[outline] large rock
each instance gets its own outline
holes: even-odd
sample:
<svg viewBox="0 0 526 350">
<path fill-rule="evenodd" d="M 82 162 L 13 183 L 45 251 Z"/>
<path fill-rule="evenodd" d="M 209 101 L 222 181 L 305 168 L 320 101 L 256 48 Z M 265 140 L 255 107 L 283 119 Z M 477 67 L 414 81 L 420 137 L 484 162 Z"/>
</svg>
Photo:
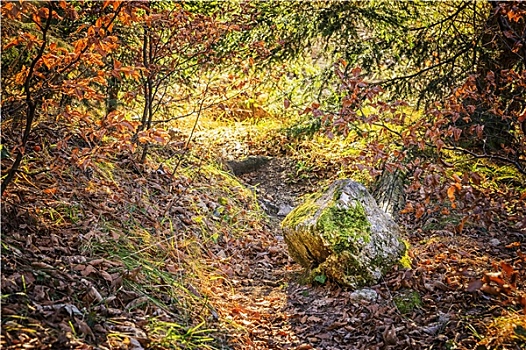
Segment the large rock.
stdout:
<svg viewBox="0 0 526 350">
<path fill-rule="evenodd" d="M 351 180 L 337 180 L 325 192 L 312 195 L 287 215 L 282 224 L 285 239 L 291 257 L 308 270 L 312 279 L 323 281 L 327 277 L 342 284 L 355 288 L 377 282 L 384 273 L 398 263 L 407 264 L 406 249 L 399 226 L 383 211 L 379 207 L 363 185 Z"/>
</svg>

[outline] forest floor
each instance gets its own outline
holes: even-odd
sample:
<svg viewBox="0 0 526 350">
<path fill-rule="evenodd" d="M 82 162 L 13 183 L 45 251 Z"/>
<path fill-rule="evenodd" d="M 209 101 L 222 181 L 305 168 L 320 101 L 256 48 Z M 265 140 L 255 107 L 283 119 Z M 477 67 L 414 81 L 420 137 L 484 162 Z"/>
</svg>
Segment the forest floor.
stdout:
<svg viewBox="0 0 526 350">
<path fill-rule="evenodd" d="M 301 195 L 315 191 L 332 179 L 337 155 L 320 168 L 304 160 L 316 157 L 305 151 L 302 156 L 276 150 L 276 142 L 262 147 L 260 140 L 268 141 L 268 133 L 256 140 L 253 132 L 233 134 L 229 128 L 197 132 L 192 155 L 187 155 L 175 175 L 171 174 L 180 146 L 187 134 L 169 146 L 153 151 L 149 163 L 141 165 L 126 157 L 99 164 L 89 174 L 72 167 L 66 172 L 22 177 L 5 196 L 2 207 L 2 349 L 299 349 L 520 349 L 526 345 L 526 319 L 522 308 L 526 278 L 526 255 L 520 253 L 526 243 L 524 232 L 504 223 L 495 223 L 492 230 L 486 232 L 473 224 L 455 232 L 455 225 L 431 217 L 424 228 L 403 221 L 410 247 L 412 269 L 396 268 L 370 289 L 376 292 L 375 300 L 360 298 L 359 294 L 331 283 L 312 285 L 302 283 L 302 269 L 288 257 L 280 223 L 287 211 L 301 201 Z M 220 158 L 238 159 L 246 155 L 271 155 L 271 160 L 255 171 L 235 177 L 222 169 Z M 51 162 L 58 154 L 51 154 L 37 161 Z M 222 152 L 209 152 L 217 146 Z"/>
</svg>

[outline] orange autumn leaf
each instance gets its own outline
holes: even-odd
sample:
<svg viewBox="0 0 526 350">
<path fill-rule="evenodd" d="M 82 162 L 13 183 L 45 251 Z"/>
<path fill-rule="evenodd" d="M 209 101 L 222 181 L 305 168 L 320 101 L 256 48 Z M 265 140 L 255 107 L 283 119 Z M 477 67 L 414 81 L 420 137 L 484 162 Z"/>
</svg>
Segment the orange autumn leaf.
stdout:
<svg viewBox="0 0 526 350">
<path fill-rule="evenodd" d="M 424 206 L 420 205 L 419 204 L 416 210 L 415 215 L 416 219 L 418 219 L 422 217 L 425 211 Z"/>
<path fill-rule="evenodd" d="M 449 187 L 447 191 L 447 195 L 451 202 L 452 200 L 452 202 L 456 199 L 455 194 L 456 190 L 456 186 L 453 185 Z"/>
<path fill-rule="evenodd" d="M 504 261 L 503 260 L 500 264 L 500 266 L 506 277 L 510 277 L 511 276 L 515 273 L 515 269 L 509 264 Z"/>
<path fill-rule="evenodd" d="M 493 274 L 489 274 L 488 277 L 489 281 L 494 282 L 501 286 L 507 283 L 499 276 L 501 275 Z"/>
<path fill-rule="evenodd" d="M 399 212 L 402 214 L 410 213 L 414 211 L 414 208 L 411 202 L 407 202 L 407 203 L 404 209 L 403 209 Z"/>
<path fill-rule="evenodd" d="M 56 194 L 57 190 L 57 188 L 55 187 L 51 188 L 45 189 L 42 191 L 46 194 Z"/>
</svg>

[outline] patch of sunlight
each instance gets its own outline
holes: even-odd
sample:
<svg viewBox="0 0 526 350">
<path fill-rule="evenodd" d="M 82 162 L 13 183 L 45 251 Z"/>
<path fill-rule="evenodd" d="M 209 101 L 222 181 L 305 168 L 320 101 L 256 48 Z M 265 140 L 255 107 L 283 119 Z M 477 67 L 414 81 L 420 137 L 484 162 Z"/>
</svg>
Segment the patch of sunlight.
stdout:
<svg viewBox="0 0 526 350">
<path fill-rule="evenodd" d="M 488 326 L 487 331 L 483 338 L 478 344 L 482 346 L 499 347 L 505 344 L 512 344 L 514 343 L 519 346 L 526 344 L 526 317 L 518 312 L 506 311 L 506 315 L 494 319 Z"/>
</svg>

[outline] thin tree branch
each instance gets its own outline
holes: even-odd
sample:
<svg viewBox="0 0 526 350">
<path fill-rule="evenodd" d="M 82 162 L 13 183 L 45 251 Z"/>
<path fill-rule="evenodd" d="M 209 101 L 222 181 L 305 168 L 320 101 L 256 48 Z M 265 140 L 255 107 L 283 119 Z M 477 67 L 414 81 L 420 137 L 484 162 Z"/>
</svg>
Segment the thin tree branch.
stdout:
<svg viewBox="0 0 526 350">
<path fill-rule="evenodd" d="M 26 113 L 26 123 L 21 143 L 17 149 L 17 153 L 16 158 L 5 178 L 0 185 L 0 196 L 3 196 L 5 190 L 14 177 L 19 167 L 25 152 L 25 147 L 29 138 L 29 137 L 36 112 L 36 103 L 33 98 L 31 90 L 31 82 L 33 78 L 36 65 L 38 61 L 42 58 L 47 42 L 47 36 L 51 23 L 54 5 L 53 2 L 48 2 L 48 15 L 45 26 L 42 32 L 42 44 L 39 49 L 29 68 L 27 76 L 24 83 L 24 90 L 26 97 L 27 112 Z"/>
</svg>

